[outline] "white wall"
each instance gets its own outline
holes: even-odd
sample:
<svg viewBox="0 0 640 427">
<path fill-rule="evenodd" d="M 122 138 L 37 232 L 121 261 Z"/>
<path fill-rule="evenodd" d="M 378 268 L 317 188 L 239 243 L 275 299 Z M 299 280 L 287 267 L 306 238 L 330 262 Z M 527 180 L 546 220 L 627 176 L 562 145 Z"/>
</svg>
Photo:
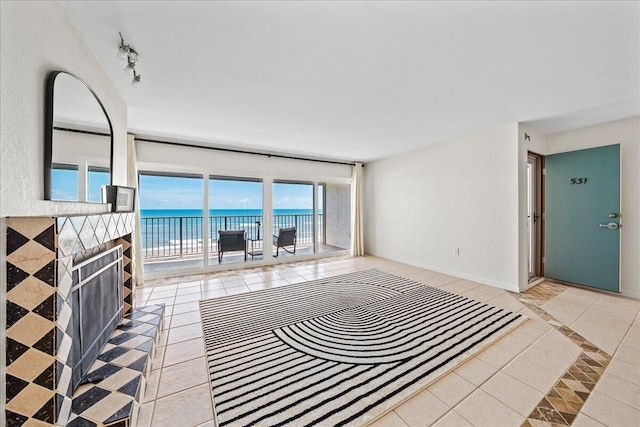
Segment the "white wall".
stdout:
<svg viewBox="0 0 640 427">
<path fill-rule="evenodd" d="M 180 146 L 142 141 L 136 141 L 136 147 L 138 166 L 138 170 L 155 170 L 171 172 L 188 172 L 229 176 L 282 179 L 336 182 L 350 182 L 352 166 L 337 164 L 316 162 L 220 151 L 211 149 Z"/>
<path fill-rule="evenodd" d="M 126 185 L 126 144 L 127 110 L 126 105 L 60 2 L 7 2 L 0 2 L 0 37 L 2 57 L 0 63 L 1 108 L 0 132 L 0 217 L 100 212 L 107 209 L 102 205 L 43 201 L 43 169 L 45 100 L 46 78 L 51 71 L 58 70 L 70 72 L 86 82 L 101 100 L 112 123 L 114 134 L 114 183 Z"/>
<path fill-rule="evenodd" d="M 90 86 L 101 100 L 111 120 L 114 131 L 114 183 L 126 185 L 126 142 L 127 112 L 125 103 L 118 93 L 66 12 L 61 3 L 48 1 L 13 2 L 1 1 L 0 6 L 0 112 L 0 236 L 6 235 L 4 218 L 10 216 L 29 216 L 100 212 L 107 210 L 105 205 L 67 202 L 43 201 L 43 175 L 45 92 L 47 75 L 54 70 L 63 70 L 78 76 Z M 0 389 L 0 425 L 4 425 L 5 383 L 4 370 L 5 366 L 4 351 L 0 351 L 0 372 L 2 385 Z M 6 302 L 6 274 L 0 274 L 0 305 L 4 314 Z M 0 317 L 0 347 L 5 348 L 5 315 Z M 6 252 L 4 242 L 0 246 L 0 264 L 4 267 Z"/>
<path fill-rule="evenodd" d="M 621 147 L 621 208 L 622 216 L 621 221 L 624 226 L 620 229 L 621 237 L 621 294 L 640 299 L 640 166 L 640 116 L 626 119 L 615 121 L 571 131 L 548 135 L 546 139 L 547 154 L 552 154 L 619 143 Z"/>
<path fill-rule="evenodd" d="M 491 130 L 444 143 L 430 146 L 421 150 L 367 164 L 365 171 L 364 199 L 365 247 L 368 253 L 465 278 L 518 292 L 519 203 L 518 196 L 518 124 L 512 123 Z M 460 249 L 460 255 L 453 254 L 455 247 Z"/>
</svg>

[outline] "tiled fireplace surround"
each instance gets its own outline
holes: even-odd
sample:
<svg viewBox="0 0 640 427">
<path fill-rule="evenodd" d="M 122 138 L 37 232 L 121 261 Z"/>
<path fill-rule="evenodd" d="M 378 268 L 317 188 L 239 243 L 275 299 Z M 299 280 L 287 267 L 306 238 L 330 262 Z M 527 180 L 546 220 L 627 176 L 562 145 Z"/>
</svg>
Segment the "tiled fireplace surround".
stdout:
<svg viewBox="0 0 640 427">
<path fill-rule="evenodd" d="M 52 217 L 21 217 L 7 218 L 7 251 L 6 264 L 7 284 L 6 411 L 7 425 L 65 425 L 72 418 L 71 351 L 73 338 L 71 326 L 72 312 L 70 301 L 72 282 L 71 274 L 74 258 L 86 258 L 115 245 L 122 244 L 124 273 L 123 308 L 125 317 L 131 314 L 133 305 L 133 269 L 131 246 L 134 218 L 133 213 L 110 213 L 101 215 Z"/>
</svg>

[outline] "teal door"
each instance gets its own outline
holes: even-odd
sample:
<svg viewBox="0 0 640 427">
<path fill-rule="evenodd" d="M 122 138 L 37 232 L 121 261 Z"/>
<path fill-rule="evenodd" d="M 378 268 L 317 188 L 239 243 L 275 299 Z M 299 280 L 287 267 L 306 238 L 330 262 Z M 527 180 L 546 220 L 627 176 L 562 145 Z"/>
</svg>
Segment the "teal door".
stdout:
<svg viewBox="0 0 640 427">
<path fill-rule="evenodd" d="M 546 156 L 546 230 L 545 277 L 611 291 L 619 292 L 620 228 L 620 145 L 607 146 Z"/>
</svg>

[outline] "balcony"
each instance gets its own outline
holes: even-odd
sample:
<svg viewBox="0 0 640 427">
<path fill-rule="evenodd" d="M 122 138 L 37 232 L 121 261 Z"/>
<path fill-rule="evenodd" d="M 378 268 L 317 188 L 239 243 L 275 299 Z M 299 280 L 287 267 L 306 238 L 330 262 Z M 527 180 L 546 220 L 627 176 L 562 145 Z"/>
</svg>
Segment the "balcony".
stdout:
<svg viewBox="0 0 640 427">
<path fill-rule="evenodd" d="M 174 269 L 199 268 L 203 266 L 204 248 L 203 216 L 164 216 L 160 217 L 141 217 L 141 233 L 142 253 L 145 272 Z M 248 241 L 248 250 L 255 253 L 264 251 L 263 244 L 264 232 L 262 215 L 239 215 L 237 216 L 212 216 L 208 218 L 209 226 L 208 241 L 209 265 L 218 265 L 217 255 L 218 251 L 218 230 L 245 230 L 248 238 L 255 242 Z M 267 249 L 275 250 L 271 244 L 271 234 L 277 234 L 280 228 L 296 226 L 297 230 L 297 238 L 296 255 L 309 255 L 314 253 L 313 234 L 314 236 L 313 214 L 273 215 L 273 232 L 267 234 L 266 245 Z M 346 249 L 325 243 L 325 231 L 324 214 L 318 214 L 318 253 L 340 251 Z M 240 252 L 228 252 L 224 256 L 221 264 L 239 263 L 244 262 L 244 255 Z M 262 255 L 249 256 L 247 261 L 262 260 Z M 289 257 L 296 256 L 280 250 L 280 257 Z"/>
</svg>

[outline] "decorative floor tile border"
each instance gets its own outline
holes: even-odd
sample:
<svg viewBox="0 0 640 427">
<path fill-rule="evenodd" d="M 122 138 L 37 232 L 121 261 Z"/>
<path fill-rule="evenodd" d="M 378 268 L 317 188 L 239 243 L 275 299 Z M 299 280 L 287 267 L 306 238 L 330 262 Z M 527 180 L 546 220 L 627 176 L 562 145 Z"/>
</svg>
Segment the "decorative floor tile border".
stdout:
<svg viewBox="0 0 640 427">
<path fill-rule="evenodd" d="M 549 281 L 545 281 L 528 289 L 520 294 L 519 297 L 525 296 L 528 301 L 541 306 L 545 303 L 550 301 L 568 289 L 570 287 L 559 283 Z"/>
<path fill-rule="evenodd" d="M 540 307 L 566 290 L 567 286 L 549 282 L 544 282 L 516 296 L 519 301 L 568 338 L 582 349 L 580 355 L 576 358 L 563 375 L 540 401 L 521 425 L 521 427 L 558 426 L 568 426 L 572 424 L 578 414 L 611 360 L 611 356 L 582 336 L 556 319 Z"/>
</svg>

